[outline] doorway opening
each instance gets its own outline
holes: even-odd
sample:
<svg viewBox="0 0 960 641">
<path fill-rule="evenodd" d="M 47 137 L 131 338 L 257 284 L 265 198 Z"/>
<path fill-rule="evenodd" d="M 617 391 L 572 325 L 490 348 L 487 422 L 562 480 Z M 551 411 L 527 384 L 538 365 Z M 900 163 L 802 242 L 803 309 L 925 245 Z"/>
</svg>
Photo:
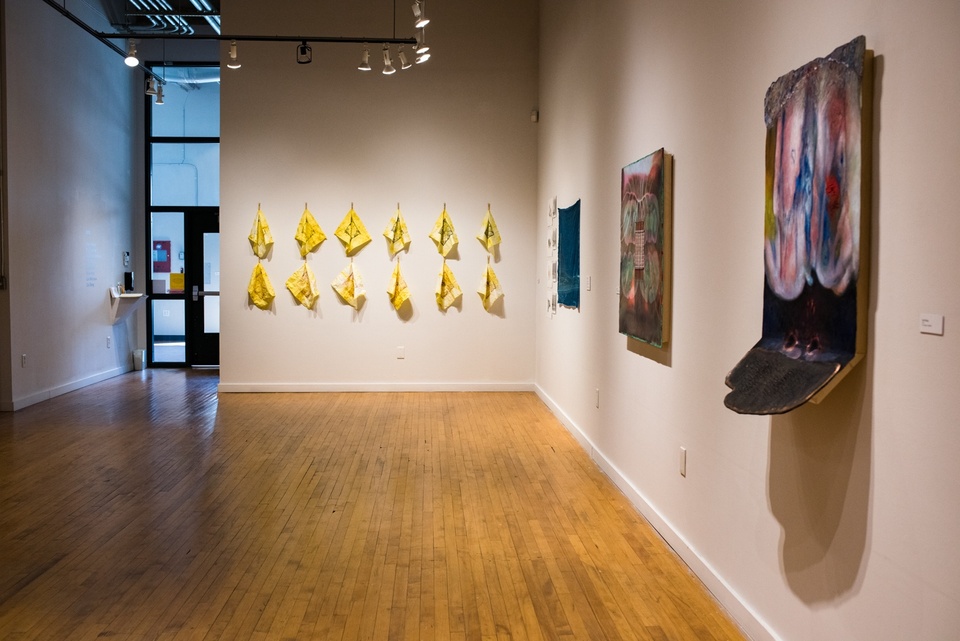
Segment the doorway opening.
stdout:
<svg viewBox="0 0 960 641">
<path fill-rule="evenodd" d="M 149 311 L 147 315 L 148 335 L 148 365 L 158 367 L 219 366 L 220 241 L 219 230 L 220 70 L 218 66 L 190 65 L 159 65 L 153 69 L 163 80 L 162 99 L 147 96 L 146 120 L 147 219 Z"/>
</svg>

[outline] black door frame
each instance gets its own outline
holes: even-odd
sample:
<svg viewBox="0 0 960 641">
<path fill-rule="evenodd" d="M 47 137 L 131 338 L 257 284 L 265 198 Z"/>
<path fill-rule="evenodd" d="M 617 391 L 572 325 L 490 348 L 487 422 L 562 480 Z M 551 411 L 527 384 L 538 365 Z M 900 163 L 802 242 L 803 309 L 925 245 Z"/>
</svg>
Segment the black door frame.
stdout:
<svg viewBox="0 0 960 641">
<path fill-rule="evenodd" d="M 203 240 L 206 233 L 219 233 L 219 207 L 191 207 L 184 209 L 185 281 L 186 355 L 188 366 L 219 366 L 219 331 L 215 335 L 204 332 L 205 316 L 204 307 L 208 298 L 215 295 L 219 301 L 219 290 L 215 293 L 204 290 L 205 261 Z"/>
</svg>

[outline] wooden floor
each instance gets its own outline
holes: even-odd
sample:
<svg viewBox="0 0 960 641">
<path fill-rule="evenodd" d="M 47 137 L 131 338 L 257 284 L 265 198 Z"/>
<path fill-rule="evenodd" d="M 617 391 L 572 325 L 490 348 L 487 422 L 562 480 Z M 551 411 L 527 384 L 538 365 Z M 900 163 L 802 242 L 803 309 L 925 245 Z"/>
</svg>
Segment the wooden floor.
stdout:
<svg viewBox="0 0 960 641">
<path fill-rule="evenodd" d="M 744 639 L 699 583 L 532 393 L 216 394 L 217 373 L 149 369 L 127 375 L 0 417 L 0 639 L 87 640 L 338 639 Z"/>
</svg>

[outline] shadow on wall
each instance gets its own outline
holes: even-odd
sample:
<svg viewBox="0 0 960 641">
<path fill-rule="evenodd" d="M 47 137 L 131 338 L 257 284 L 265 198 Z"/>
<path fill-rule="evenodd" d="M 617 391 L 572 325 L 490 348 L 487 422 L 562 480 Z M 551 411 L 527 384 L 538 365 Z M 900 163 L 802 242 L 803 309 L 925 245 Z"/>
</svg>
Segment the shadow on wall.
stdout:
<svg viewBox="0 0 960 641">
<path fill-rule="evenodd" d="M 772 512 L 782 526 L 780 550 L 781 569 L 792 591 L 807 605 L 843 600 L 856 592 L 862 577 L 870 519 L 872 443 L 872 394 L 868 392 L 871 364 L 868 356 L 820 405 L 807 404 L 788 414 L 774 417 L 771 430 L 768 480 L 768 496 Z"/>
<path fill-rule="evenodd" d="M 820 405 L 807 404 L 788 414 L 772 417 L 768 479 L 768 494 L 771 510 L 781 525 L 781 569 L 792 591 L 807 605 L 843 601 L 857 593 L 864 573 L 869 541 L 871 508 L 873 404 L 873 374 L 874 334 L 878 287 L 880 187 L 879 183 L 881 82 L 884 66 L 883 56 L 875 56 L 874 61 L 872 129 L 870 231 L 870 295 L 867 356 Z"/>
</svg>

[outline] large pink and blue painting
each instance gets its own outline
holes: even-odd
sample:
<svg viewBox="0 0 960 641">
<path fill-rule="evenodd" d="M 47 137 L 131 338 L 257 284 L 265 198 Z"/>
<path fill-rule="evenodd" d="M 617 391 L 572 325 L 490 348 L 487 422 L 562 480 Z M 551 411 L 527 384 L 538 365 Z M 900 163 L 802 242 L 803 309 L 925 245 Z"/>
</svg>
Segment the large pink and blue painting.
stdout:
<svg viewBox="0 0 960 641">
<path fill-rule="evenodd" d="M 669 156 L 661 149 L 624 167 L 621 174 L 620 286 L 619 307 L 619 332 L 659 348 L 666 344 L 669 335 L 668 310 L 668 221 Z"/>
<path fill-rule="evenodd" d="M 762 338 L 726 377 L 731 390 L 724 403 L 738 413 L 771 414 L 788 412 L 811 399 L 854 360 L 862 340 L 863 319 L 858 317 L 858 294 L 865 293 L 866 282 L 861 282 L 861 223 L 869 213 L 863 209 L 865 174 L 863 106 L 864 90 L 865 40 L 862 36 L 779 78 L 768 89 L 764 106 L 766 130 L 766 191 L 764 221 L 764 282 Z"/>
</svg>

